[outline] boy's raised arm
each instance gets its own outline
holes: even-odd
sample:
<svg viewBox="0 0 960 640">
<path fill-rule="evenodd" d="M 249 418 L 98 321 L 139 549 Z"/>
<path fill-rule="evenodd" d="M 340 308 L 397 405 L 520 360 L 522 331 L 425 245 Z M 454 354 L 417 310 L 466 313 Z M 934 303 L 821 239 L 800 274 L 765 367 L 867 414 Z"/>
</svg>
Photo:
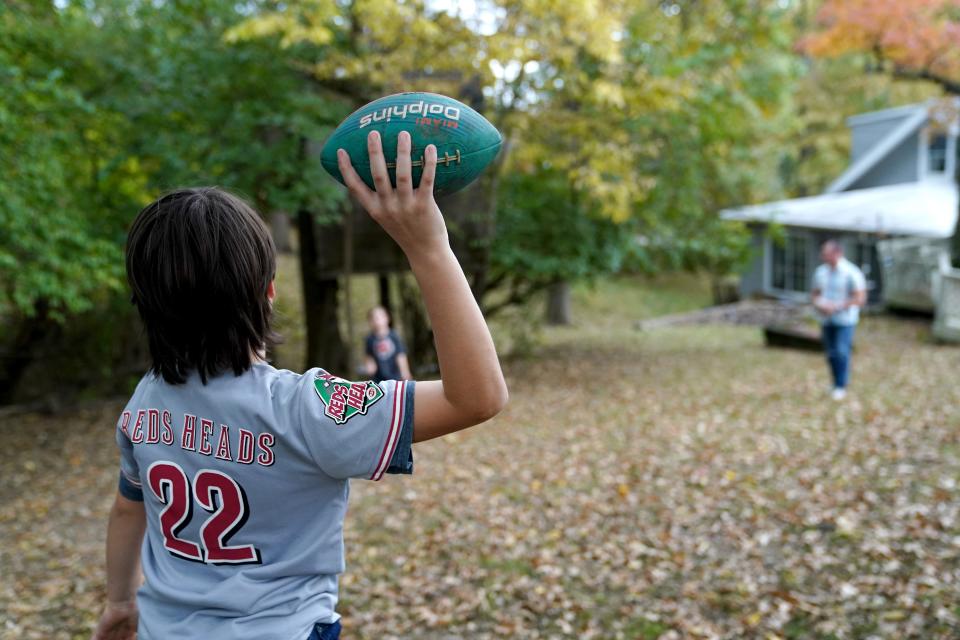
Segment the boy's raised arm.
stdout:
<svg viewBox="0 0 960 640">
<path fill-rule="evenodd" d="M 368 150 L 376 191 L 369 189 L 355 172 L 345 150 L 337 151 L 340 169 L 351 192 L 376 221 L 388 232 L 405 253 L 420 287 L 433 328 L 442 380 L 418 382 L 415 388 L 414 441 L 421 441 L 445 435 L 483 422 L 498 413 L 506 404 L 508 393 L 492 338 L 462 270 L 450 247 L 445 223 L 433 196 L 433 185 L 436 167 L 436 149 L 432 144 L 425 150 L 425 165 L 419 188 L 413 190 L 410 157 L 411 144 L 409 134 L 402 132 L 398 140 L 396 190 L 391 185 L 378 132 L 372 132 L 368 138 Z"/>
</svg>

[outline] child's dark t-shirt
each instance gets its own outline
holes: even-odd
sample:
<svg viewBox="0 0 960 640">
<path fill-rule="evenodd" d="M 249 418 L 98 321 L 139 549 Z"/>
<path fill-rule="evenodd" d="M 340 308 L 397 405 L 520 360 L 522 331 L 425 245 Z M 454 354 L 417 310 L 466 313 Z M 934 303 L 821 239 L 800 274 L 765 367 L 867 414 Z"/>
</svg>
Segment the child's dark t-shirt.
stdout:
<svg viewBox="0 0 960 640">
<path fill-rule="evenodd" d="M 373 333 L 369 334 L 366 339 L 365 352 L 375 361 L 377 369 L 373 377 L 374 382 L 389 380 L 402 380 L 398 359 L 398 355 L 406 353 L 403 342 L 395 332 L 391 330 L 384 336 L 380 337 Z"/>
</svg>

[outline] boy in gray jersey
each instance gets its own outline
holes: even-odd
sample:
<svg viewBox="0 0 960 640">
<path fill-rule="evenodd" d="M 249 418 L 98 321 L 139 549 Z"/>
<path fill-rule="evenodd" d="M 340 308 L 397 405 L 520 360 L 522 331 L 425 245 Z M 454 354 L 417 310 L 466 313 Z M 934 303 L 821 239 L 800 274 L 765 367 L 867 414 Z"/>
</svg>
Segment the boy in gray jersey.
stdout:
<svg viewBox="0 0 960 640">
<path fill-rule="evenodd" d="M 420 285 L 432 324 L 443 377 L 442 381 L 349 382 L 319 367 L 300 374 L 277 370 L 264 361 L 265 350 L 274 337 L 270 329 L 275 269 L 274 246 L 259 216 L 243 201 L 213 187 L 171 192 L 139 212 L 126 243 L 128 279 L 149 340 L 152 365 L 117 421 L 116 438 L 121 453 L 119 488 L 109 519 L 107 539 L 107 604 L 93 637 L 98 640 L 151 639 L 329 640 L 338 637 L 337 578 L 344 569 L 343 524 L 351 477 L 378 480 L 386 473 L 412 473 L 411 443 L 438 437 L 483 422 L 499 412 L 507 400 L 507 390 L 490 334 L 449 245 L 445 224 L 432 195 L 437 149 L 429 145 L 420 188 L 412 189 L 409 136 L 403 132 L 398 139 L 397 188 L 391 187 L 378 133 L 370 133 L 368 148 L 376 189 L 365 187 L 342 149 L 338 161 L 351 193 L 402 248 Z"/>
</svg>

